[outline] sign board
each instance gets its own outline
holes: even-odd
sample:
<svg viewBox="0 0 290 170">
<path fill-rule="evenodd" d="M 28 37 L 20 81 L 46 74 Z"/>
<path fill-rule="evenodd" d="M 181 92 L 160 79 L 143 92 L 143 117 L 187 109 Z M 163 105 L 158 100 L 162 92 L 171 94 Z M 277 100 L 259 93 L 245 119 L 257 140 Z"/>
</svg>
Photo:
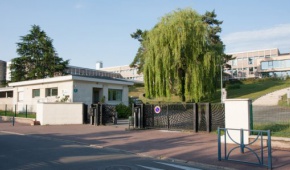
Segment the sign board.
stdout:
<svg viewBox="0 0 290 170">
<path fill-rule="evenodd" d="M 158 114 L 162 111 L 161 110 L 160 106 L 155 106 L 154 108 L 154 112 Z"/>
<path fill-rule="evenodd" d="M 78 92 L 78 89 L 75 88 L 73 91 L 76 93 Z"/>
</svg>

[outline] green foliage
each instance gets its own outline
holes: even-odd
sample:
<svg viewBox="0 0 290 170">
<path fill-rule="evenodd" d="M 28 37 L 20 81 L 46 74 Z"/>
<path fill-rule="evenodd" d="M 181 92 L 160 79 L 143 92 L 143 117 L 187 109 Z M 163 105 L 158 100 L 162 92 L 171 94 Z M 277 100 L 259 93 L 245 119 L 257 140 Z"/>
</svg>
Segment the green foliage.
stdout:
<svg viewBox="0 0 290 170">
<path fill-rule="evenodd" d="M 191 9 L 184 9 L 175 11 L 163 17 L 152 30 L 148 31 L 142 42 L 142 44 L 145 48 L 143 55 L 145 63 L 143 69 L 145 89 L 145 93 L 147 98 L 164 97 L 169 97 L 173 94 L 179 95 L 183 101 L 200 101 L 202 97 L 211 96 L 215 93 L 217 79 L 220 72 L 219 66 L 222 62 L 222 58 L 224 54 L 224 46 L 216 33 L 220 32 L 219 25 L 221 22 L 216 21 L 214 12 L 206 13 L 207 19 Z"/>
<path fill-rule="evenodd" d="M 20 57 L 12 59 L 12 62 L 10 67 L 11 73 L 12 82 L 20 81 L 37 79 L 49 77 L 53 77 L 56 75 L 64 75 L 67 68 L 69 62 L 68 60 L 64 61 L 57 54 L 52 44 L 53 40 L 47 36 L 45 32 L 41 30 L 39 26 L 33 25 L 30 33 L 26 35 L 21 37 L 21 42 L 17 42 L 17 52 Z"/>
<path fill-rule="evenodd" d="M 118 114 L 118 118 L 128 118 L 132 113 L 131 107 L 129 106 L 127 106 L 122 103 L 121 103 L 117 105 L 116 106 L 116 110 Z"/>
</svg>

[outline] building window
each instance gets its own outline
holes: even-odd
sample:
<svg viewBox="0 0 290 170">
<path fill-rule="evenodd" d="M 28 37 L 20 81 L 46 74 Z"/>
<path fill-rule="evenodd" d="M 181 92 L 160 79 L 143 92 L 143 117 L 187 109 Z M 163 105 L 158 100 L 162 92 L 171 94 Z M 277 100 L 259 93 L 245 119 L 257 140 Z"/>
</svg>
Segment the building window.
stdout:
<svg viewBox="0 0 290 170">
<path fill-rule="evenodd" d="M 253 74 L 253 67 L 250 67 L 249 70 L 249 74 Z"/>
<path fill-rule="evenodd" d="M 40 89 L 32 89 L 32 98 L 39 97 L 40 97 Z"/>
<path fill-rule="evenodd" d="M 0 98 L 6 98 L 6 92 L 0 92 Z"/>
<path fill-rule="evenodd" d="M 56 88 L 46 88 L 46 97 L 49 96 L 57 96 L 58 94 L 58 89 Z"/>
<path fill-rule="evenodd" d="M 18 101 L 23 101 L 24 99 L 24 92 L 23 91 L 19 91 L 18 94 Z"/>
<path fill-rule="evenodd" d="M 108 101 L 122 101 L 122 90 L 113 89 L 109 89 L 108 92 Z"/>
<path fill-rule="evenodd" d="M 13 98 L 13 91 L 7 91 L 7 98 Z"/>
<path fill-rule="evenodd" d="M 248 64 L 251 65 L 253 64 L 253 57 L 249 57 L 248 60 Z"/>
<path fill-rule="evenodd" d="M 237 64 L 237 59 L 233 59 L 235 60 L 232 60 L 232 66 L 236 66 Z"/>
</svg>

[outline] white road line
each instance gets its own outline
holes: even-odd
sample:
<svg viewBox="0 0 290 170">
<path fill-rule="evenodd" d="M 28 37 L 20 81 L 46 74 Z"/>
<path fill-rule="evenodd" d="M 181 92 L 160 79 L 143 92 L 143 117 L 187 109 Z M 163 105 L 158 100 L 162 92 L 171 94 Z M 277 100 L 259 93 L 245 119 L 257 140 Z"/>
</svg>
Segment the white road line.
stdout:
<svg viewBox="0 0 290 170">
<path fill-rule="evenodd" d="M 26 135 L 24 134 L 14 132 L 4 131 L 0 131 L 1 133 L 12 134 L 24 136 Z"/>
<path fill-rule="evenodd" d="M 151 167 L 139 165 L 136 166 L 138 166 L 146 169 L 153 170 L 165 170 L 163 169 L 162 169 Z"/>
<path fill-rule="evenodd" d="M 182 169 L 185 170 L 200 170 L 202 169 L 188 167 L 179 165 L 172 164 L 160 162 L 154 162 L 157 163 L 169 166 Z"/>
</svg>

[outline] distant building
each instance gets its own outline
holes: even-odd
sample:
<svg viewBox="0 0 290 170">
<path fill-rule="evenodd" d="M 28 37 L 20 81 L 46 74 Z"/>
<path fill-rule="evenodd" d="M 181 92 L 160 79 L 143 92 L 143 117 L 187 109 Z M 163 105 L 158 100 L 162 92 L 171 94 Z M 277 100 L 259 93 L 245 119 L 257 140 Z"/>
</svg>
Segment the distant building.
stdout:
<svg viewBox="0 0 290 170">
<path fill-rule="evenodd" d="M 87 68 L 80 67 L 74 66 L 68 66 L 68 68 L 65 72 L 68 74 L 73 75 L 79 76 L 78 75 L 82 76 L 95 77 L 107 77 L 114 78 L 123 79 L 122 75 L 119 73 L 115 73 L 103 70 L 98 70 Z"/>
<path fill-rule="evenodd" d="M 0 85 L 1 87 L 1 82 L 6 80 L 6 63 L 7 62 L 0 60 Z"/>
<path fill-rule="evenodd" d="M 143 82 L 144 81 L 144 77 L 142 73 L 140 74 L 138 74 L 138 69 L 136 68 L 132 68 L 128 65 L 123 65 L 125 66 L 106 67 L 106 68 L 99 67 L 99 68 L 97 67 L 95 68 L 103 71 L 113 72 L 111 73 L 117 73 L 121 74 L 121 76 L 125 79 L 127 79 L 137 81 Z M 96 66 L 99 65 L 97 62 Z"/>
<path fill-rule="evenodd" d="M 229 74 L 231 78 L 239 79 L 265 77 L 283 77 L 290 76 L 290 55 L 289 53 L 285 53 L 281 54 L 278 48 L 272 48 L 274 49 L 270 49 L 251 51 L 232 53 L 229 54 L 232 55 L 234 59 L 229 61 L 228 64 L 231 65 L 231 69 L 227 70 L 224 71 Z"/>
</svg>

